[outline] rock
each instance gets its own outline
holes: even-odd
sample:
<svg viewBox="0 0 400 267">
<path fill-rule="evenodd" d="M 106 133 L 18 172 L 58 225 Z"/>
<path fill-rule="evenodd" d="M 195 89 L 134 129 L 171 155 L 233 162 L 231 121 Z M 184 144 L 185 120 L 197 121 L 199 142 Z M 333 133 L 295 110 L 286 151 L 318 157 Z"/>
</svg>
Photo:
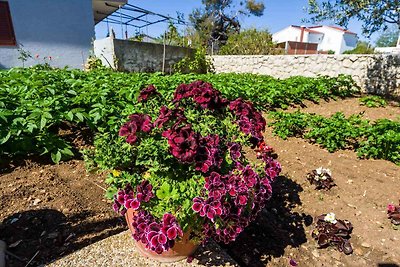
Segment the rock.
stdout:
<svg viewBox="0 0 400 267">
<path fill-rule="evenodd" d="M 312 253 L 312 254 L 315 258 L 319 258 L 320 256 L 318 251 L 317 250 L 313 250 Z"/>
<path fill-rule="evenodd" d="M 363 250 L 359 248 L 356 248 L 352 251 L 354 251 L 355 255 L 359 256 L 363 255 Z"/>
<path fill-rule="evenodd" d="M 33 203 L 34 206 L 35 204 L 35 206 L 39 204 L 42 200 L 37 198 L 36 198 Z"/>
<path fill-rule="evenodd" d="M 365 248 L 369 248 L 372 246 L 368 243 L 364 242 L 360 245 Z"/>
</svg>

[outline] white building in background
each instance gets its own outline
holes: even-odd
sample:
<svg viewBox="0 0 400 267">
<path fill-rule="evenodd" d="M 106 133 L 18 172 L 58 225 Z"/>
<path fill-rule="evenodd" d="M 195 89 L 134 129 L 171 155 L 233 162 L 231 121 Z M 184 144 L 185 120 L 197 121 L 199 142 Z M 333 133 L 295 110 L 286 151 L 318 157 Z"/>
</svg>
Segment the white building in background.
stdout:
<svg viewBox="0 0 400 267">
<path fill-rule="evenodd" d="M 345 51 L 354 49 L 357 45 L 358 39 L 357 34 L 339 27 L 333 26 L 314 26 L 310 27 L 302 26 L 291 25 L 282 30 L 277 32 L 272 35 L 274 43 L 284 43 L 290 41 L 304 43 L 314 43 L 318 44 L 318 50 L 327 52 L 328 51 L 333 51 L 337 54 L 341 54 Z"/>
<path fill-rule="evenodd" d="M 61 67 L 82 68 L 92 48 L 92 42 L 95 36 L 94 29 L 95 24 L 99 22 L 119 8 L 114 6 L 120 6 L 125 4 L 127 0 L 18 0 L 0 0 L 0 68 L 9 68 L 22 66 L 22 62 L 20 58 L 22 50 L 33 56 L 26 59 L 25 66 L 35 65 L 41 63 L 47 62 L 56 67 Z"/>
<path fill-rule="evenodd" d="M 375 48 L 375 52 L 379 53 L 388 54 L 400 54 L 400 34 L 397 42 L 396 47 L 377 47 Z"/>
</svg>

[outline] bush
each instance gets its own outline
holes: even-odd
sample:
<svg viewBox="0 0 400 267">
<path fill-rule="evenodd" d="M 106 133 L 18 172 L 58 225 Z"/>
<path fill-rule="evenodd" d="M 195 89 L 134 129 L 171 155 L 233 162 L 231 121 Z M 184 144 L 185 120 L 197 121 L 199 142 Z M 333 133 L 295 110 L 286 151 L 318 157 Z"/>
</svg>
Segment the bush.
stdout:
<svg viewBox="0 0 400 267">
<path fill-rule="evenodd" d="M 347 118 L 340 112 L 336 113 L 329 118 L 324 117 L 319 115 L 303 113 L 298 111 L 293 113 L 279 112 L 272 112 L 270 113 L 274 121 L 270 125 L 274 127 L 273 133 L 284 139 L 294 136 L 304 138 L 319 144 L 330 152 L 336 151 L 340 149 L 352 149 L 356 151 L 359 157 L 364 158 L 386 159 L 400 165 L 400 120 L 394 121 L 384 119 L 371 123 L 367 120 L 363 120 L 361 115 L 353 115 Z"/>
<path fill-rule="evenodd" d="M 272 41 L 272 35 L 267 31 L 259 31 L 255 29 L 249 29 L 241 31 L 240 33 L 230 35 L 226 44 L 222 46 L 218 53 L 218 54 L 223 55 L 269 55 L 284 54 L 284 49 L 277 48 L 275 44 Z"/>
<path fill-rule="evenodd" d="M 351 50 L 346 51 L 342 54 L 374 54 L 375 52 L 373 47 L 371 47 L 369 43 L 365 42 L 358 42 L 356 48 L 355 48 Z"/>
</svg>

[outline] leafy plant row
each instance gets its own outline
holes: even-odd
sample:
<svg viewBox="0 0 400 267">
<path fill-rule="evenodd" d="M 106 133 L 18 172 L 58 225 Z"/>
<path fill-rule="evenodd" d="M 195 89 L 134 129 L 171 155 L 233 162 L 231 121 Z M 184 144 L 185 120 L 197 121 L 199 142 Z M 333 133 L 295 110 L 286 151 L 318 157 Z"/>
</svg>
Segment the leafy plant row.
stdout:
<svg viewBox="0 0 400 267">
<path fill-rule="evenodd" d="M 381 119 L 373 122 L 363 119 L 361 114 L 353 115 L 347 118 L 340 111 L 328 118 L 314 114 L 302 113 L 298 111 L 293 113 L 281 112 L 271 112 L 270 114 L 274 121 L 268 125 L 274 127 L 273 132 L 281 138 L 286 139 L 289 137 L 299 137 L 310 140 L 311 142 L 319 144 L 330 152 L 336 151 L 340 149 L 352 149 L 356 151 L 359 157 L 364 158 L 386 159 L 400 165 L 400 119 L 394 121 L 386 119 Z"/>
<path fill-rule="evenodd" d="M 271 107 L 284 108 L 291 104 L 300 103 L 305 99 L 316 101 L 337 96 L 343 97 L 353 94 L 357 89 L 349 76 L 340 76 L 336 78 L 321 77 L 317 78 L 294 77 L 286 80 L 280 80 L 267 76 L 244 74 L 179 74 L 164 76 L 158 73 L 154 74 L 138 73 L 131 74 L 111 72 L 106 70 L 86 72 L 77 70 L 47 69 L 40 67 L 26 69 L 14 69 L 7 71 L 0 71 L 0 153 L 9 155 L 33 153 L 50 154 L 54 162 L 73 156 L 73 149 L 67 141 L 59 136 L 59 129 L 71 125 L 82 127 L 89 127 L 95 133 L 115 133 L 127 116 L 135 112 L 134 103 L 140 90 L 150 84 L 154 84 L 163 96 L 172 98 L 173 91 L 180 83 L 187 83 L 197 80 L 203 80 L 211 83 L 229 99 L 234 99 L 240 97 L 253 101 L 258 109 Z"/>
</svg>

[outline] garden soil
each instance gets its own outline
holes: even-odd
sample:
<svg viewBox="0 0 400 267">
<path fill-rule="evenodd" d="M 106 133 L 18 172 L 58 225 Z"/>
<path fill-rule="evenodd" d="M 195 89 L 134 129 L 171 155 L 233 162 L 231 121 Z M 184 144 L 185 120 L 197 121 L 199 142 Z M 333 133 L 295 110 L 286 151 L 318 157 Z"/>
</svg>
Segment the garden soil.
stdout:
<svg viewBox="0 0 400 267">
<path fill-rule="evenodd" d="M 387 218 L 386 207 L 388 203 L 398 203 L 400 196 L 400 167 L 386 160 L 359 160 L 354 152 L 345 150 L 330 153 L 316 145 L 299 138 L 281 139 L 272 135 L 272 129 L 268 128 L 265 134 L 266 142 L 275 148 L 283 169 L 281 175 L 274 183 L 274 195 L 258 219 L 241 234 L 236 241 L 228 245 L 220 245 L 242 266 L 292 266 L 295 262 L 300 266 L 400 266 L 400 229 L 396 230 Z M 87 173 L 82 160 L 73 160 L 56 165 L 42 159 L 34 158 L 20 159 L 0 166 L 0 240 L 4 240 L 8 246 L 10 266 L 24 266 L 31 260 L 30 266 L 36 266 L 47 263 L 99 240 L 127 229 L 123 219 L 115 215 L 111 208 L 111 203 L 104 198 L 104 183 L 105 173 Z M 311 235 L 314 218 L 319 215 L 333 211 L 339 219 L 347 219 L 355 226 L 350 240 L 353 247 L 353 254 L 347 256 L 333 248 L 318 249 Z M 307 103 L 300 111 L 317 113 L 326 116 L 341 110 L 347 115 L 363 112 L 365 118 L 372 120 L 383 118 L 393 119 L 400 114 L 400 108 L 393 105 L 383 108 L 369 108 L 360 106 L 358 98 L 352 98 L 318 104 Z M 306 174 L 312 170 L 322 166 L 331 170 L 336 186 L 329 191 L 317 191 L 306 179 Z"/>
</svg>

